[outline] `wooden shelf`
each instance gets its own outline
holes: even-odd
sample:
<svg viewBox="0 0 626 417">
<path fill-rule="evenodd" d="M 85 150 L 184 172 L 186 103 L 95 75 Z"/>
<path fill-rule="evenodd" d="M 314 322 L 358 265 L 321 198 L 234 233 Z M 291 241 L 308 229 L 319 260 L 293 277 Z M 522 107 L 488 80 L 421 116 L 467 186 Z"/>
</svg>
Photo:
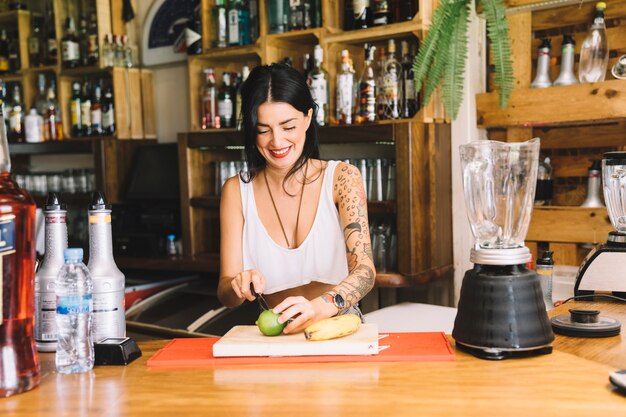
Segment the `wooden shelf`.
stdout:
<svg viewBox="0 0 626 417">
<path fill-rule="evenodd" d="M 87 154 L 92 153 L 94 145 L 93 142 L 100 140 L 111 140 L 111 137 L 107 136 L 106 137 L 88 138 L 82 138 L 68 139 L 61 141 L 55 141 L 39 143 L 15 143 L 9 144 L 9 150 L 11 155 L 24 155 L 47 154 Z"/>
<path fill-rule="evenodd" d="M 478 126 L 483 128 L 521 126 L 525 127 L 582 124 L 600 120 L 607 121 L 626 118 L 626 84 L 621 80 L 610 80 L 604 82 L 544 88 L 532 88 L 514 89 L 511 95 L 507 109 L 500 109 L 499 102 L 498 92 L 485 93 L 476 96 Z"/>
<path fill-rule="evenodd" d="M 387 39 L 400 37 L 404 35 L 413 35 L 417 36 L 419 32 L 423 30 L 423 26 L 420 22 L 419 13 L 413 20 L 404 22 L 396 23 L 364 29 L 340 32 L 335 34 L 329 34 L 325 39 L 330 43 L 362 44 L 368 42 Z"/>
<path fill-rule="evenodd" d="M 597 243 L 606 241 L 608 233 L 614 229 L 610 222 L 606 208 L 591 208 L 556 206 L 536 206 L 533 210 L 530 226 L 526 237 L 526 241 L 552 242 L 575 243 Z"/>
<path fill-rule="evenodd" d="M 295 42 L 302 44 L 314 44 L 319 43 L 324 34 L 325 30 L 324 28 L 312 28 L 314 29 L 299 30 L 276 34 L 271 34 L 267 35 L 268 42 L 280 41 L 284 41 Z"/>
<path fill-rule="evenodd" d="M 368 215 L 395 215 L 397 212 L 397 206 L 396 201 L 391 200 L 387 201 L 367 201 Z"/>
<path fill-rule="evenodd" d="M 23 15 L 30 15 L 30 12 L 26 10 L 11 10 L 13 11 L 0 12 L 0 25 L 4 28 L 11 27 L 15 26 L 16 28 L 18 24 L 18 16 Z"/>
<path fill-rule="evenodd" d="M 200 55 L 190 56 L 188 60 L 235 60 L 238 58 L 254 56 L 258 57 L 261 51 L 260 47 L 256 43 L 251 45 L 239 46 L 233 46 L 222 48 L 213 48 L 209 49 L 204 53 Z"/>
<path fill-rule="evenodd" d="M 201 272 L 215 273 L 219 271 L 219 254 L 210 254 L 199 256 L 191 258 L 172 259 L 168 258 L 140 258 L 116 257 L 115 261 L 119 268 L 124 269 L 145 270 L 168 271 Z"/>
<path fill-rule="evenodd" d="M 36 73 L 43 72 L 55 72 L 59 71 L 59 67 L 56 65 L 48 65 L 44 66 L 30 67 L 25 71 L 30 72 Z"/>
<path fill-rule="evenodd" d="M 23 75 L 21 71 L 16 73 L 10 73 L 0 74 L 0 80 L 1 80 L 8 83 L 9 82 L 19 82 L 21 83 L 23 79 Z"/>
<path fill-rule="evenodd" d="M 71 77 L 75 77 L 90 76 L 98 74 L 111 74 L 112 68 L 108 67 L 88 66 L 86 67 L 80 67 L 69 69 L 62 68 L 60 72 L 61 76 Z"/>
</svg>

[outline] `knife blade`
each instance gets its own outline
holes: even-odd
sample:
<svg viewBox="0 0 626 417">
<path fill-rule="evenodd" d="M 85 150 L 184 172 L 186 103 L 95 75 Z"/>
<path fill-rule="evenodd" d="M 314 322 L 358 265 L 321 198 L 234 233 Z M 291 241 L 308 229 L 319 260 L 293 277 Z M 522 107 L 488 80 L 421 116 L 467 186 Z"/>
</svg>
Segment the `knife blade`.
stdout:
<svg viewBox="0 0 626 417">
<path fill-rule="evenodd" d="M 252 294 L 256 299 L 262 311 L 266 310 L 270 310 L 270 309 L 266 301 L 262 295 L 262 294 L 256 292 L 252 283 L 250 283 L 250 289 Z"/>
</svg>

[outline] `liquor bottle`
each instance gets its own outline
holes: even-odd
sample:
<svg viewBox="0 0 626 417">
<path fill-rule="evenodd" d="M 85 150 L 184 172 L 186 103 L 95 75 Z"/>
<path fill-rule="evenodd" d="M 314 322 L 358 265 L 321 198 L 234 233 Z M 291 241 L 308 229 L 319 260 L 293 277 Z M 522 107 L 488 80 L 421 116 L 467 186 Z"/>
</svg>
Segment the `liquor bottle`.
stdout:
<svg viewBox="0 0 626 417">
<path fill-rule="evenodd" d="M 289 31 L 300 30 L 304 28 L 304 15 L 303 0 L 289 0 Z"/>
<path fill-rule="evenodd" d="M 354 108 L 355 84 L 354 74 L 351 70 L 350 59 L 348 50 L 342 50 L 341 55 L 341 67 L 340 71 L 337 75 L 336 88 L 337 93 L 336 102 L 336 119 L 339 124 L 345 124 L 349 125 L 353 123 L 353 117 L 352 117 Z"/>
<path fill-rule="evenodd" d="M 370 5 L 370 0 L 352 0 L 353 14 L 353 29 L 364 29 L 372 26 L 372 13 Z"/>
<path fill-rule="evenodd" d="M 37 109 L 33 107 L 29 110 L 29 114 L 25 116 L 24 121 L 25 142 L 29 143 L 39 143 L 43 142 L 43 117 L 37 113 Z"/>
<path fill-rule="evenodd" d="M 200 4 L 198 4 L 195 8 L 191 19 L 188 20 L 187 28 L 185 30 L 185 40 L 187 48 L 187 55 L 198 55 L 202 53 L 202 29 L 201 25 Z"/>
<path fill-rule="evenodd" d="M 399 98 L 402 94 L 400 81 L 402 78 L 402 67 L 395 57 L 396 48 L 394 39 L 390 39 L 388 42 L 388 52 L 384 66 L 383 79 L 383 92 L 384 98 L 383 119 L 398 119 L 400 116 L 400 103 Z"/>
<path fill-rule="evenodd" d="M 559 75 L 552 85 L 556 86 L 561 86 L 578 84 L 578 81 L 574 74 L 575 44 L 575 42 L 571 35 L 563 35 L 562 45 L 561 62 L 561 67 Z"/>
<path fill-rule="evenodd" d="M 248 78 L 250 72 L 250 68 L 247 65 L 242 68 L 241 79 L 237 87 L 236 98 L 236 103 L 235 107 L 237 122 L 237 129 L 240 130 L 242 129 L 243 118 L 242 117 L 242 110 L 241 106 L 242 100 L 241 87 L 242 89 L 243 84 Z"/>
<path fill-rule="evenodd" d="M 391 9 L 392 7 L 392 14 L 393 22 L 399 22 L 412 20 L 418 12 L 418 4 L 417 0 L 392 0 Z"/>
<path fill-rule="evenodd" d="M 322 13 L 321 0 L 310 0 L 312 1 L 313 13 L 313 27 L 316 28 L 322 27 Z M 346 1 L 346 5 L 351 3 L 351 1 Z"/>
<path fill-rule="evenodd" d="M 259 15 L 258 0 L 249 0 L 249 19 L 250 23 L 249 25 L 250 39 L 250 43 L 253 44 L 257 42 L 259 35 Z"/>
<path fill-rule="evenodd" d="M 230 128 L 234 127 L 233 114 L 234 110 L 234 106 L 232 94 L 232 89 L 230 83 L 231 74 L 227 72 L 223 72 L 223 82 L 219 92 L 217 105 L 218 109 L 218 114 L 220 122 L 220 127 L 226 128 Z"/>
<path fill-rule="evenodd" d="M 37 67 L 43 64 L 43 52 L 44 50 L 42 42 L 41 23 L 41 19 L 34 17 L 31 17 L 32 23 L 31 33 L 28 39 L 29 65 L 31 67 Z"/>
<path fill-rule="evenodd" d="M 44 73 L 40 73 L 38 76 L 38 91 L 35 100 L 35 106 L 39 114 L 43 116 L 46 113 L 48 105 L 47 101 L 46 82 L 46 77 Z"/>
<path fill-rule="evenodd" d="M 225 0 L 216 0 L 215 6 L 214 6 L 212 11 L 213 27 L 213 47 L 218 48 L 226 47 L 228 45 L 227 30 L 227 14 L 225 4 Z"/>
<path fill-rule="evenodd" d="M 315 19 L 314 0 L 303 0 L 302 10 L 303 20 L 303 29 L 309 29 L 315 27 Z"/>
<path fill-rule="evenodd" d="M 365 63 L 362 75 L 359 81 L 358 96 L 358 104 L 357 111 L 358 115 L 357 122 L 374 122 L 377 118 L 376 103 L 377 91 L 375 71 L 372 65 L 374 59 L 374 55 L 376 47 L 365 43 Z"/>
<path fill-rule="evenodd" d="M 309 74 L 307 81 L 313 99 L 318 106 L 316 114 L 316 121 L 319 126 L 324 126 L 329 124 L 329 85 L 329 77 L 327 72 L 322 68 L 323 58 L 323 50 L 320 45 L 316 45 L 314 49 L 314 68 Z"/>
<path fill-rule="evenodd" d="M 286 21 L 285 16 L 289 17 L 287 12 L 286 14 L 285 4 L 284 0 L 267 0 L 268 13 L 269 31 L 270 34 L 283 33 L 287 30 L 287 25 Z"/>
<path fill-rule="evenodd" d="M 87 29 L 87 19 L 82 15 L 79 19 L 79 35 L 78 37 L 79 41 L 79 46 L 80 66 L 88 66 L 88 61 L 89 39 Z"/>
<path fill-rule="evenodd" d="M 389 2 L 389 0 L 373 0 L 373 25 L 376 26 L 386 25 L 392 22 L 391 19 L 391 12 Z"/>
<path fill-rule="evenodd" d="M 10 67 L 9 66 L 9 43 L 6 29 L 2 29 L 0 32 L 0 74 L 9 72 Z"/>
<path fill-rule="evenodd" d="M 114 135 L 115 131 L 115 118 L 114 105 L 112 93 L 110 86 L 104 94 L 104 98 L 102 104 L 102 130 L 104 135 Z"/>
<path fill-rule="evenodd" d="M 19 187 L 10 175 L 11 167 L 3 113 L 0 106 L 0 191 L 3 208 L 0 218 L 0 231 L 2 235 L 0 242 L 0 254 L 2 258 L 3 272 L 0 276 L 0 286 L 3 290 L 0 305 L 0 349 L 2 353 L 2 372 L 0 372 L 0 397 L 7 397 L 33 388 L 40 383 L 40 367 L 33 333 L 34 311 L 35 230 L 35 214 L 36 206 L 30 195 Z"/>
<path fill-rule="evenodd" d="M 219 125 L 219 118 L 217 114 L 217 102 L 216 81 L 215 81 L 213 68 L 208 68 L 203 70 L 204 79 L 204 83 L 201 96 L 201 101 L 200 105 L 201 111 L 201 129 L 213 128 L 217 128 L 216 121 Z"/>
<path fill-rule="evenodd" d="M 55 84 L 53 79 L 51 81 L 47 91 L 47 110 L 44 115 L 44 136 L 50 140 L 63 140 L 63 127 L 61 109 L 57 100 L 56 99 Z"/>
<path fill-rule="evenodd" d="M 44 256 L 35 276 L 35 331 L 34 335 L 38 352 L 52 352 L 56 350 L 57 340 L 57 331 L 55 311 L 56 307 L 56 298 L 54 284 L 57 276 L 64 263 L 63 252 L 68 245 L 67 218 L 66 204 L 61 204 L 56 193 L 48 193 L 47 201 L 43 208 L 45 229 L 45 249 Z"/>
<path fill-rule="evenodd" d="M 122 35 L 112 35 L 112 46 L 113 54 L 114 66 L 119 67 L 123 67 L 125 63 L 125 59 L 124 48 L 122 44 Z"/>
<path fill-rule="evenodd" d="M 52 2 L 46 2 L 46 9 L 44 21 L 44 40 L 45 48 L 44 52 L 45 62 L 48 65 L 56 65 L 58 61 L 58 46 L 56 36 L 56 32 L 54 16 Z"/>
<path fill-rule="evenodd" d="M 96 13 L 91 12 L 89 20 L 88 33 L 88 45 L 87 54 L 88 56 L 87 61 L 88 65 L 93 66 L 97 66 L 100 58 L 98 37 L 97 18 Z"/>
<path fill-rule="evenodd" d="M 385 106 L 385 92 L 384 79 L 386 60 L 386 48 L 381 46 L 378 52 L 378 59 L 376 63 L 375 71 L 376 75 L 376 105 L 377 117 L 380 121 L 385 118 L 384 114 Z"/>
<path fill-rule="evenodd" d="M 9 115 L 9 125 L 10 129 L 8 138 L 9 142 L 16 143 L 24 142 L 24 106 L 21 100 L 21 91 L 19 85 L 16 84 L 13 88 L 13 96 L 11 102 L 11 109 Z"/>
<path fill-rule="evenodd" d="M 91 109 L 91 88 L 90 84 L 88 80 L 84 80 L 82 90 L 82 94 L 80 103 L 81 109 L 81 116 L 82 136 L 90 136 L 92 132 Z"/>
<path fill-rule="evenodd" d="M 302 68 L 303 66 L 303 75 L 305 79 L 307 79 L 309 74 L 313 67 L 313 62 L 312 64 L 311 56 L 308 52 L 303 55 Z"/>
<path fill-rule="evenodd" d="M 93 326 L 93 341 L 97 342 L 107 337 L 125 337 L 124 297 L 125 281 L 124 275 L 118 268 L 113 257 L 111 221 L 111 205 L 107 203 L 104 193 L 94 191 L 88 212 L 89 226 L 89 261 L 87 265 L 93 280 L 93 299 L 94 303 Z"/>
<path fill-rule="evenodd" d="M 602 169 L 600 160 L 594 160 L 592 164 L 588 171 L 588 177 L 587 196 L 585 200 L 581 205 L 581 207 L 595 208 L 604 207 L 600 196 L 601 194 L 601 171 Z"/>
<path fill-rule="evenodd" d="M 122 66 L 130 69 L 133 65 L 133 54 L 131 46 L 127 35 L 121 35 L 121 47 L 123 59 L 122 60 Z"/>
<path fill-rule="evenodd" d="M 21 70 L 20 52 L 19 37 L 16 31 L 12 38 L 9 42 L 8 53 L 9 68 L 9 72 L 15 73 Z"/>
<path fill-rule="evenodd" d="M 604 81 L 608 64 L 609 57 L 609 53 L 604 15 L 604 11 L 606 8 L 606 3 L 602 2 L 597 2 L 594 19 L 588 34 L 582 44 L 580 53 L 579 70 L 579 79 L 581 83 L 599 82 Z"/>
<path fill-rule="evenodd" d="M 65 68 L 74 68 L 80 65 L 80 47 L 75 33 L 76 31 L 74 21 L 72 17 L 68 17 L 66 20 L 66 32 L 61 41 L 62 57 L 62 66 Z"/>
<path fill-rule="evenodd" d="M 402 118 L 412 118 L 416 113 L 419 106 L 415 89 L 413 67 L 414 55 L 410 52 L 408 42 L 406 41 L 401 41 L 402 63 L 401 62 L 402 69 L 402 81 L 400 90 L 401 94 L 401 100 Z"/>
<path fill-rule="evenodd" d="M 101 94 L 101 87 L 98 83 L 94 88 L 93 95 L 93 99 L 91 105 L 91 135 L 98 136 L 103 134 L 102 123 L 102 117 Z"/>
<path fill-rule="evenodd" d="M 82 135 L 82 130 L 81 97 L 81 88 L 79 82 L 74 82 L 72 89 L 72 96 L 70 100 L 71 126 L 71 133 L 73 137 L 77 137 Z"/>
<path fill-rule="evenodd" d="M 246 45 L 250 44 L 250 32 L 249 11 L 247 8 L 245 3 L 241 0 L 229 0 L 228 19 L 228 43 L 230 46 L 241 45 Z"/>
</svg>

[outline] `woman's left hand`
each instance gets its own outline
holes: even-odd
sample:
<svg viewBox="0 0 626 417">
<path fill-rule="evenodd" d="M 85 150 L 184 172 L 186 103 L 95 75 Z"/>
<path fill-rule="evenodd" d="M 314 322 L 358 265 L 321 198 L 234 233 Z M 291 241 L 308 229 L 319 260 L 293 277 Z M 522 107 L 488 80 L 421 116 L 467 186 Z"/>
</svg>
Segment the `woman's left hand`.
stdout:
<svg viewBox="0 0 626 417">
<path fill-rule="evenodd" d="M 318 297 L 311 301 L 301 296 L 291 296 L 286 298 L 272 309 L 276 313 L 280 313 L 279 322 L 284 323 L 289 321 L 288 325 L 284 328 L 283 333 L 287 334 L 300 332 L 313 323 L 322 319 L 330 317 L 337 313 L 336 308 L 330 304 L 324 302 Z"/>
</svg>

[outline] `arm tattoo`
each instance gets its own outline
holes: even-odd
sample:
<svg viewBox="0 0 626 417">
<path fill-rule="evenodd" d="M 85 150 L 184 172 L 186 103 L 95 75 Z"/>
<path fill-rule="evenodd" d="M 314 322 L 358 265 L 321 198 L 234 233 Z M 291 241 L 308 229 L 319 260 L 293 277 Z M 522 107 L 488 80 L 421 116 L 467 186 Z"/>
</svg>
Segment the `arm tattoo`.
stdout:
<svg viewBox="0 0 626 417">
<path fill-rule="evenodd" d="M 369 291 L 373 286 L 375 278 L 375 272 L 368 266 L 363 264 L 354 269 L 351 275 L 354 279 L 344 282 L 338 290 L 337 292 L 341 294 L 349 307 L 357 304 Z"/>
</svg>

